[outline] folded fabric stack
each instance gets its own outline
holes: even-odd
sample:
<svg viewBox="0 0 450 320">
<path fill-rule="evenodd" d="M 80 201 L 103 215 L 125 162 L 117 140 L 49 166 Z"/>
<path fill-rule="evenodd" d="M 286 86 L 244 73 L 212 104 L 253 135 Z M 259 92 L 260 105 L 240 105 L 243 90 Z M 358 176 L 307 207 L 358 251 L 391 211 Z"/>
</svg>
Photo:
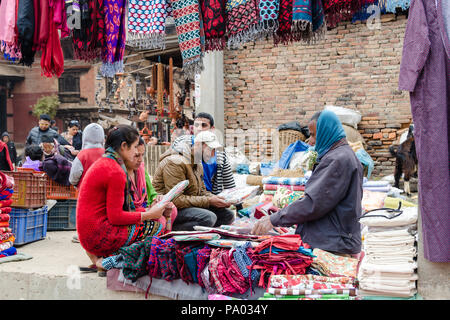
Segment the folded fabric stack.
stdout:
<svg viewBox="0 0 450 320">
<path fill-rule="evenodd" d="M 306 182 L 307 182 L 307 178 L 303 177 L 288 177 L 270 176 L 262 179 L 263 187 L 263 195 L 264 199 L 259 199 L 265 201 L 272 201 L 278 208 L 282 208 L 303 196 Z"/>
<path fill-rule="evenodd" d="M 332 277 L 320 276 L 309 274 L 303 275 L 272 275 L 269 280 L 267 291 L 262 298 L 258 300 L 332 300 L 341 299 L 345 300 L 356 299 L 358 293 L 355 283 L 354 278 L 350 277 Z"/>
<path fill-rule="evenodd" d="M 365 227 L 363 231 L 363 249 L 365 254 L 360 266 L 358 276 L 360 290 L 360 294 L 364 297 L 382 296 L 385 297 L 399 297 L 408 298 L 413 296 L 417 293 L 416 286 L 417 275 L 415 271 L 417 267 L 416 257 L 417 253 L 416 240 L 417 242 L 417 218 L 418 216 L 417 207 L 406 207 L 399 210 L 393 209 L 385 209 L 373 210 L 362 216 L 360 221 Z"/>
<path fill-rule="evenodd" d="M 15 248 L 13 247 L 15 239 L 15 235 L 12 233 L 12 229 L 10 227 L 10 216 L 12 201 L 12 197 L 14 184 L 14 180 L 7 176 L 2 173 L 0 181 L 0 247 L 0 259 L 9 256 L 14 255 L 17 253 Z"/>
<path fill-rule="evenodd" d="M 388 193 L 391 189 L 392 187 L 389 181 L 382 181 L 384 180 L 376 181 L 371 181 L 364 178 L 363 187 L 364 190 L 366 190 L 374 192 L 379 192 Z"/>
</svg>

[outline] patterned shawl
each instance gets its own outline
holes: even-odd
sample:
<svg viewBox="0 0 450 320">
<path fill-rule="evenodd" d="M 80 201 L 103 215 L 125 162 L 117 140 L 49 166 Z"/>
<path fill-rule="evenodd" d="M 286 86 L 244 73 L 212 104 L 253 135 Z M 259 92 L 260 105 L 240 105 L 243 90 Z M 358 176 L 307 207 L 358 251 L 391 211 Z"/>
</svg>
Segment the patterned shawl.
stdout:
<svg viewBox="0 0 450 320">
<path fill-rule="evenodd" d="M 15 27 L 16 23 L 17 8 L 16 4 L 16 0 L 3 0 L 0 5 L 0 20 L 2 23 L 0 26 L 0 52 L 4 52 L 5 59 L 14 61 L 21 58 L 21 54 L 20 49 L 17 42 L 17 31 Z"/>
<path fill-rule="evenodd" d="M 226 40 L 225 41 L 226 24 L 225 0 L 200 0 L 201 6 L 202 17 L 205 35 L 205 51 L 219 50 L 223 50 L 225 46 Z"/>
<path fill-rule="evenodd" d="M 279 8 L 280 0 L 259 0 L 258 8 L 259 8 L 260 27 L 261 29 L 260 34 L 263 38 L 271 36 L 277 31 L 278 27 L 278 22 Z"/>
<path fill-rule="evenodd" d="M 83 0 L 81 8 L 81 29 L 73 29 L 73 35 L 72 33 L 73 40 L 74 58 L 80 60 L 91 61 L 101 56 L 101 49 L 104 44 L 104 23 L 103 0 L 91 1 Z"/>
<path fill-rule="evenodd" d="M 202 26 L 200 12 L 200 8 L 198 0 L 173 0 L 172 2 L 173 16 L 175 20 L 176 32 L 177 32 L 179 45 L 183 61 L 183 69 L 185 77 L 192 80 L 195 79 L 195 74 L 200 73 L 203 69 L 203 55 L 204 47 L 202 37 L 203 32 L 201 26 Z"/>
<path fill-rule="evenodd" d="M 152 49 L 156 48 L 165 49 L 165 34 L 166 18 L 171 15 L 172 9 L 170 3 L 166 0 L 129 0 L 128 23 L 128 31 L 127 42 L 130 46 L 137 47 L 141 49 Z"/>
<path fill-rule="evenodd" d="M 260 33 L 259 28 L 259 19 L 257 7 L 255 0 L 227 0 L 226 8 L 227 20 L 227 24 L 228 48 L 239 48 L 244 42 L 253 41 L 258 38 Z"/>
<path fill-rule="evenodd" d="M 351 20 L 354 14 L 361 10 L 363 0 L 323 0 L 323 5 L 326 17 L 327 25 L 330 28 L 336 28 L 337 24 L 343 21 Z"/>
<path fill-rule="evenodd" d="M 286 44 L 293 41 L 291 30 L 292 23 L 293 9 L 293 0 L 280 0 L 279 8 L 278 21 L 278 29 L 277 29 L 273 39 L 276 46 L 280 43 Z"/>
<path fill-rule="evenodd" d="M 293 9 L 292 35 L 295 41 L 304 41 L 309 43 L 322 37 L 325 32 L 324 13 L 321 0 L 294 0 Z"/>
<path fill-rule="evenodd" d="M 126 6 L 127 0 L 104 0 L 104 22 L 106 42 L 102 49 L 102 54 L 101 54 L 103 63 L 101 67 L 101 72 L 104 77 L 112 77 L 117 73 L 123 72 L 123 57 L 125 49 L 126 35 Z"/>
</svg>

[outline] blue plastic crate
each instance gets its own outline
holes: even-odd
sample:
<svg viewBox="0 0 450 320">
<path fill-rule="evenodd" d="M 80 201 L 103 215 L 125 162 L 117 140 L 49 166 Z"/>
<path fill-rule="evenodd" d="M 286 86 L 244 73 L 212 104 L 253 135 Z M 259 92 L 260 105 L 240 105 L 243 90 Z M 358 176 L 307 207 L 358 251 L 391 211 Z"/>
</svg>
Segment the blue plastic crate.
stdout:
<svg viewBox="0 0 450 320">
<path fill-rule="evenodd" d="M 10 215 L 10 226 L 12 231 L 15 235 L 15 240 L 14 245 L 21 245 L 43 239 L 46 237 L 47 227 L 47 219 L 48 213 L 47 206 L 38 209 L 34 209 L 12 208 Z"/>
<path fill-rule="evenodd" d="M 58 200 L 56 204 L 48 212 L 48 216 L 47 231 L 57 231 L 76 230 L 76 212 L 77 200 Z"/>
</svg>

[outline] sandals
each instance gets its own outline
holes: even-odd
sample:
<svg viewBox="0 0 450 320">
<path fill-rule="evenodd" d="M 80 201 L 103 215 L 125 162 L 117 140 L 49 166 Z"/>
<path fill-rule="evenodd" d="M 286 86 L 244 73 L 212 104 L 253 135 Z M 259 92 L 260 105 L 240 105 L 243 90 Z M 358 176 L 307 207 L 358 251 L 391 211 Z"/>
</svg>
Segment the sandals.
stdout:
<svg viewBox="0 0 450 320">
<path fill-rule="evenodd" d="M 97 273 L 99 277 L 106 277 L 107 273 L 107 270 L 106 270 L 102 268 L 98 268 L 98 269 Z"/>
<path fill-rule="evenodd" d="M 90 273 L 90 272 L 94 273 L 98 271 L 97 265 L 93 264 L 87 267 L 79 267 L 79 269 L 81 272 L 85 272 Z"/>
</svg>

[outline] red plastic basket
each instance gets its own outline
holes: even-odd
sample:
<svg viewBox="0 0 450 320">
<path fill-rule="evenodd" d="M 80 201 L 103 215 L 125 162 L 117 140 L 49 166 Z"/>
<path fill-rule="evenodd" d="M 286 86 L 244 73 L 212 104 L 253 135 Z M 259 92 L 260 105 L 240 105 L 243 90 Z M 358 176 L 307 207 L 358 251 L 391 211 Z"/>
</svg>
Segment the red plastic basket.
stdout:
<svg viewBox="0 0 450 320">
<path fill-rule="evenodd" d="M 73 200 L 78 198 L 78 190 L 73 186 L 65 186 L 57 183 L 53 180 L 49 178 L 47 178 L 47 199 L 60 200 L 66 200 L 70 199 Z"/>
<path fill-rule="evenodd" d="M 13 201 L 11 207 L 28 208 L 35 208 L 42 207 L 46 204 L 47 176 L 44 172 L 37 172 L 31 169 L 22 169 L 18 171 L 5 171 L 4 173 L 14 178 L 14 192 L 11 198 Z"/>
</svg>

